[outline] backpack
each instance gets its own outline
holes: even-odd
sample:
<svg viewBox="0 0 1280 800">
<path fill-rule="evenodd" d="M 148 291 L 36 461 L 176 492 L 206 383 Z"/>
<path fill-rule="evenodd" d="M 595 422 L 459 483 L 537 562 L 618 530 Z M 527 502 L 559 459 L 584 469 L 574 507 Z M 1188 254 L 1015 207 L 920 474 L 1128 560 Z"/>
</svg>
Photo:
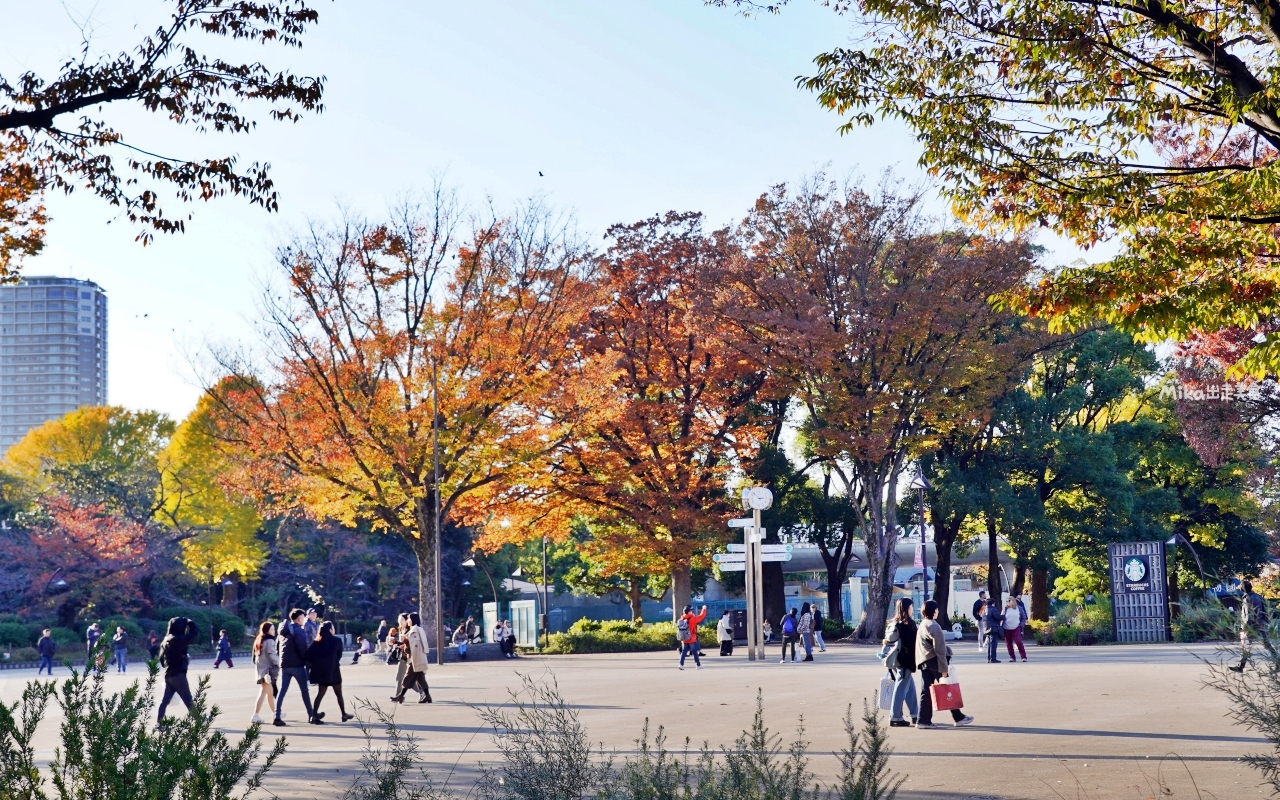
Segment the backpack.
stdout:
<svg viewBox="0 0 1280 800">
<path fill-rule="evenodd" d="M 796 633 L 796 624 L 794 619 L 790 614 L 784 617 L 782 624 L 782 630 L 785 636 L 794 636 Z"/>
<path fill-rule="evenodd" d="M 676 623 L 677 634 L 680 641 L 684 642 L 691 638 L 691 630 L 687 617 L 682 616 Z"/>
</svg>

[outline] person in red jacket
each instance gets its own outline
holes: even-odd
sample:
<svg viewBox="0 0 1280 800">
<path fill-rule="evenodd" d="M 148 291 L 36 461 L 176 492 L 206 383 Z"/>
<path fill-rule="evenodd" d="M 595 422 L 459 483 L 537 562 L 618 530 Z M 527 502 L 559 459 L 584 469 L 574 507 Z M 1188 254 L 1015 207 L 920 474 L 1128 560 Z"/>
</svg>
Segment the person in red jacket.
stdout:
<svg viewBox="0 0 1280 800">
<path fill-rule="evenodd" d="M 686 656 L 692 653 L 697 669 L 701 669 L 700 656 L 700 648 L 698 640 L 697 625 L 705 619 L 708 609 L 704 604 L 700 613 L 696 615 L 692 613 L 692 606 L 687 604 L 682 615 L 677 622 L 677 633 L 681 643 L 681 652 L 679 669 L 683 670 Z"/>
</svg>

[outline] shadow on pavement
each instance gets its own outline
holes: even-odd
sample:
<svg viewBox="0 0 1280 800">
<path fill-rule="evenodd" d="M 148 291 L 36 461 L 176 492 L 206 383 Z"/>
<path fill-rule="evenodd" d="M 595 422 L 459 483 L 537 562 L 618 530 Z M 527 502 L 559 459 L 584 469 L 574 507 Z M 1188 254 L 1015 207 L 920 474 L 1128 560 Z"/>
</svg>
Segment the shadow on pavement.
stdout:
<svg viewBox="0 0 1280 800">
<path fill-rule="evenodd" d="M 1249 743 L 1254 744 L 1268 742 L 1260 737 L 1246 737 L 1167 733 L 1111 731 L 1039 728 L 1029 728 L 1006 726 L 982 725 L 973 727 L 974 730 L 1019 734 L 1066 736 L 1082 736 L 1177 740 L 1182 741 L 1203 741 Z"/>
</svg>

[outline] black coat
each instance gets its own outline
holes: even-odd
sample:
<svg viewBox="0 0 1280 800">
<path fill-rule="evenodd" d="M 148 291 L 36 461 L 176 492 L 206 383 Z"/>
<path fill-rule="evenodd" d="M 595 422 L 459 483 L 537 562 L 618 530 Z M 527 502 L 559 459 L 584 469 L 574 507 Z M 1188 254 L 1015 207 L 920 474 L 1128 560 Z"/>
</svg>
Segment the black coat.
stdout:
<svg viewBox="0 0 1280 800">
<path fill-rule="evenodd" d="M 186 674 L 189 662 L 188 647 L 198 634 L 194 621 L 181 617 L 175 617 L 169 621 L 167 633 L 160 646 L 160 662 L 165 668 L 165 676 L 169 677 Z"/>
<path fill-rule="evenodd" d="M 52 658 L 56 650 L 56 645 L 52 638 L 44 635 L 37 643 L 37 649 L 41 657 Z"/>
<path fill-rule="evenodd" d="M 914 621 L 895 623 L 900 643 L 896 666 L 909 672 L 914 672 L 917 668 L 915 657 L 917 633 L 917 627 Z"/>
<path fill-rule="evenodd" d="M 343 642 L 335 636 L 325 636 L 310 645 L 306 655 L 309 681 L 317 685 L 330 686 L 340 685 L 342 681 L 340 670 L 340 664 L 343 653 Z"/>
<path fill-rule="evenodd" d="M 307 654 L 311 643 L 307 640 L 305 632 L 302 626 L 289 622 L 282 625 L 277 640 L 282 669 L 301 668 L 307 666 Z"/>
</svg>

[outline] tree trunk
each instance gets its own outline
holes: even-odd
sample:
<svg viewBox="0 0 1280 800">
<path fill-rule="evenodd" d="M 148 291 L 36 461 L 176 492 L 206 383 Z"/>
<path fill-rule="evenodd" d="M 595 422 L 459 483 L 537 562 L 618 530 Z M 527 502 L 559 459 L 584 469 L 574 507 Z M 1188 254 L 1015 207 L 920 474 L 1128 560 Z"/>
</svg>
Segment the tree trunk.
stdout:
<svg viewBox="0 0 1280 800">
<path fill-rule="evenodd" d="M 224 579 L 230 579 L 231 585 L 222 585 L 222 606 L 227 609 L 238 614 L 239 591 L 239 573 L 233 572 L 225 576 Z"/>
<path fill-rule="evenodd" d="M 1169 616 L 1171 621 L 1177 619 L 1181 613 L 1176 564 L 1176 547 L 1168 551 L 1170 555 L 1166 563 L 1167 573 L 1167 599 L 1169 606 Z"/>
<path fill-rule="evenodd" d="M 1047 622 L 1049 618 L 1048 577 L 1048 569 L 1033 569 L 1031 573 L 1031 606 L 1030 615 L 1032 619 Z"/>
<path fill-rule="evenodd" d="M 419 585 L 419 612 L 422 622 L 422 626 L 427 635 L 429 644 L 433 651 L 439 650 L 440 632 L 441 621 L 436 618 L 436 600 L 439 589 L 436 584 L 436 562 L 439 543 L 436 536 L 435 517 L 432 497 L 417 499 L 415 516 L 418 524 L 418 538 L 410 537 L 409 542 L 417 558 Z M 443 653 L 432 653 L 438 659 L 442 657 Z"/>
<path fill-rule="evenodd" d="M 1027 569 L 1026 565 L 1020 557 L 1015 566 L 1015 578 L 1011 590 L 1013 595 L 1021 595 L 1024 589 Z"/>
<path fill-rule="evenodd" d="M 989 510 L 985 514 L 989 548 L 988 567 L 988 576 L 987 587 L 989 600 L 998 608 L 1003 607 L 1002 593 L 1003 589 L 1001 581 L 997 532 L 994 514 Z"/>
<path fill-rule="evenodd" d="M 631 579 L 628 583 L 628 595 L 631 612 L 631 618 L 633 623 L 640 623 L 643 621 L 642 600 L 642 594 L 640 584 L 640 579 Z"/>
<path fill-rule="evenodd" d="M 932 598 L 939 604 L 940 616 L 950 621 L 950 587 L 951 567 L 953 546 L 964 518 L 962 516 L 944 525 L 935 525 L 933 538 L 935 546 L 935 582 Z"/>
<path fill-rule="evenodd" d="M 883 637 L 893 592 L 893 581 L 897 565 L 896 492 L 897 468 L 890 469 L 887 479 L 877 466 L 860 470 L 868 499 L 868 518 L 864 520 L 863 536 L 868 565 L 867 599 L 855 638 L 863 640 L 878 640 Z"/>
<path fill-rule="evenodd" d="M 685 606 L 689 605 L 691 598 L 691 568 L 688 561 L 682 561 L 673 566 L 671 574 L 672 582 L 671 587 L 672 599 L 673 621 L 679 618 L 683 613 Z"/>
</svg>

